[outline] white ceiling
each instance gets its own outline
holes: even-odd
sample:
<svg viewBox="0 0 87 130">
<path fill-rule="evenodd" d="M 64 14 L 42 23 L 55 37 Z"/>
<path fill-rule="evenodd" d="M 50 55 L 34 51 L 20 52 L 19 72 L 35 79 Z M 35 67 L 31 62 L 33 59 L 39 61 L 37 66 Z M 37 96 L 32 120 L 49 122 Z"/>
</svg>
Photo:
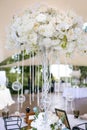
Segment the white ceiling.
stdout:
<svg viewBox="0 0 87 130">
<path fill-rule="evenodd" d="M 14 14 L 16 14 L 26 9 L 27 8 L 37 7 L 40 4 L 45 4 L 51 7 L 56 8 L 60 10 L 66 11 L 67 10 L 72 10 L 78 14 L 79 15 L 83 17 L 85 23 L 87 20 L 87 0 L 44 0 L 44 2 L 43 2 L 40 0 L 0 0 L 0 62 L 7 58 L 8 56 L 13 55 L 11 54 L 15 52 L 15 50 L 9 50 L 5 48 L 6 42 L 6 32 L 7 28 L 10 23 L 10 21 Z M 80 56 L 79 58 L 78 54 L 76 57 L 75 55 L 75 59 L 73 59 L 74 64 L 87 65 L 87 56 Z"/>
</svg>

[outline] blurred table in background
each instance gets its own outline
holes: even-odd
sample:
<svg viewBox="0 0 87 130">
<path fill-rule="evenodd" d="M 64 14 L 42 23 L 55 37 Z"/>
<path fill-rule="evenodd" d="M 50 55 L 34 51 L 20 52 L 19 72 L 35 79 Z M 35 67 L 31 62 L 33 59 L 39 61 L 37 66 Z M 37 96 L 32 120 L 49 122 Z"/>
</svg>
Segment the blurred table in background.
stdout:
<svg viewBox="0 0 87 130">
<path fill-rule="evenodd" d="M 71 88 L 68 87 L 64 88 L 63 95 L 64 99 L 65 98 L 69 95 L 71 95 L 74 99 L 77 98 L 86 98 L 87 96 L 87 88 L 73 88 L 69 87 Z"/>
<path fill-rule="evenodd" d="M 67 88 L 71 87 L 71 83 L 67 83 L 63 82 L 65 83 L 55 83 L 55 87 L 54 91 L 57 92 L 61 92 L 61 94 L 64 90 L 64 88 L 66 88 L 67 86 Z"/>
</svg>

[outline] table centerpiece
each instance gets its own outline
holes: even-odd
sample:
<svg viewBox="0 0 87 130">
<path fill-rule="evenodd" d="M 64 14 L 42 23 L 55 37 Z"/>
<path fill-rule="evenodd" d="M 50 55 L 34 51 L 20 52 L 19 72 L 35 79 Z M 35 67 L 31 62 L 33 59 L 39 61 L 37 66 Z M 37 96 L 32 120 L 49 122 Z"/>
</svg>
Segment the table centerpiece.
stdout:
<svg viewBox="0 0 87 130">
<path fill-rule="evenodd" d="M 33 50 L 36 54 L 37 56 L 38 52 L 42 57 L 43 77 L 43 81 L 42 98 L 42 102 L 44 111 L 47 112 L 48 110 L 48 108 L 50 104 L 50 100 L 48 96 L 49 85 L 48 74 L 48 65 L 50 60 L 49 56 L 50 54 L 50 57 L 54 57 L 54 54 L 57 55 L 57 53 L 63 55 L 68 56 L 72 56 L 75 51 L 78 52 L 80 52 L 82 54 L 86 54 L 87 52 L 87 38 L 86 34 L 82 29 L 83 23 L 84 23 L 81 17 L 77 16 L 74 12 L 70 11 L 65 12 L 61 12 L 57 10 L 50 7 L 44 6 L 43 5 L 39 7 L 34 9 L 28 9 L 24 11 L 24 12 L 17 15 L 14 15 L 8 30 L 7 41 L 7 47 L 12 49 L 17 48 L 22 49 L 22 48 L 29 51 Z M 47 117 L 47 113 L 45 115 L 45 120 Z M 52 51 L 54 53 L 49 53 Z"/>
</svg>

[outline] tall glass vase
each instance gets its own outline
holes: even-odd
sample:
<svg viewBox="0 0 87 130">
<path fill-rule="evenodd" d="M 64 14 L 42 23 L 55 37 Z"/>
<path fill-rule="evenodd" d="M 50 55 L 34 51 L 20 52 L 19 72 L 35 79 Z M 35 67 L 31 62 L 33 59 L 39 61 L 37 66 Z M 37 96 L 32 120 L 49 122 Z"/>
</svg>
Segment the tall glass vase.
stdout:
<svg viewBox="0 0 87 130">
<path fill-rule="evenodd" d="M 44 114 L 44 121 L 48 122 L 47 121 L 48 111 L 50 104 L 50 99 L 48 95 L 49 89 L 49 67 L 47 55 L 47 51 L 45 47 L 43 47 L 42 52 L 42 61 L 43 59 L 42 63 L 43 75 L 43 81 L 42 94 L 41 102 L 43 109 L 45 113 Z"/>
</svg>

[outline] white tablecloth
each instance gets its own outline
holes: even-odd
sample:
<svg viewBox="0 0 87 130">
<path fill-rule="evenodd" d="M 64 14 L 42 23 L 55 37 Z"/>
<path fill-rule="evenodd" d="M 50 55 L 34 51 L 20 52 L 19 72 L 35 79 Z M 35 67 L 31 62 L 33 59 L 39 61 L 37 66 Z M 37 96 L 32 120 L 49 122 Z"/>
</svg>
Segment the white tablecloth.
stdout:
<svg viewBox="0 0 87 130">
<path fill-rule="evenodd" d="M 87 121 L 87 120 L 85 120 L 78 118 L 74 118 L 74 115 L 68 114 L 67 117 L 68 115 L 68 119 L 71 129 L 75 126 L 79 124 L 86 123 Z M 85 129 L 84 126 L 86 125 L 83 125 L 82 128 Z"/>
<path fill-rule="evenodd" d="M 10 93 L 10 90 L 6 88 L 7 89 L 0 90 L 0 110 L 2 110 L 5 106 L 9 105 L 8 106 L 14 103 L 14 102 Z"/>
<path fill-rule="evenodd" d="M 68 97 L 66 96 L 70 95 L 74 98 L 83 98 L 87 97 L 87 88 L 64 88 L 63 95 L 63 97 Z"/>
</svg>

